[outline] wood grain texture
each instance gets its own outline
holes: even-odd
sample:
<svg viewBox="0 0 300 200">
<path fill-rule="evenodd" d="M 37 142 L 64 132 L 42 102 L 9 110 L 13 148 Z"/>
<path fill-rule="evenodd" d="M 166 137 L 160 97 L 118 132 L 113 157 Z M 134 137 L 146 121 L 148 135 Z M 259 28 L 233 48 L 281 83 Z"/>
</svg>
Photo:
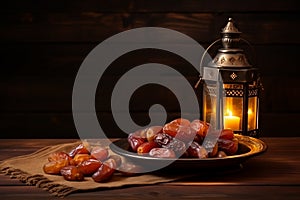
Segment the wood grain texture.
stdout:
<svg viewBox="0 0 300 200">
<path fill-rule="evenodd" d="M 73 117 L 71 113 L 17 113 L 9 114 L 5 113 L 0 115 L 0 119 L 1 125 L 0 130 L 1 134 L 1 138 L 80 138 L 77 132 L 73 121 Z M 259 119 L 260 135 L 263 137 L 270 137 L 274 136 L 281 137 L 286 137 L 299 136 L 300 134 L 299 130 L 294 128 L 298 123 L 300 116 L 298 113 L 293 114 L 289 113 L 261 113 Z M 126 137 L 128 133 L 124 133 L 116 124 L 111 113 L 98 113 L 98 117 L 102 117 L 99 122 L 107 137 Z M 124 117 L 128 118 L 131 117 L 134 121 L 136 123 L 141 126 L 146 126 L 151 121 L 147 112 L 141 112 L 139 113 L 133 113 L 129 116 L 124 113 Z M 154 113 L 154 116 L 166 116 L 166 120 L 170 121 L 180 116 L 180 113 L 176 112 L 170 112 L 166 115 L 165 113 Z M 87 136 L 91 135 L 91 133 L 81 133 Z"/>
<path fill-rule="evenodd" d="M 176 13 L 172 12 L 160 13 L 105 13 L 90 12 L 68 13 L 26 13 L 18 15 L 4 13 L 0 14 L 3 26 L 3 30 L 0 33 L 1 42 L 92 42 L 100 42 L 120 32 L 134 28 L 154 26 L 155 27 L 161 27 L 176 30 L 189 36 L 201 43 L 212 42 L 218 38 L 221 30 L 226 24 L 228 17 L 232 17 L 236 20 L 237 27 L 243 32 L 242 37 L 250 41 L 254 44 L 299 44 L 300 40 L 296 30 L 300 21 L 299 12 L 259 13 L 223 13 L 219 15 L 212 13 Z"/>
<path fill-rule="evenodd" d="M 61 12 L 68 11 L 66 12 L 75 11 L 75 12 L 82 11 L 114 12 L 166 12 L 170 11 L 179 12 L 214 12 L 218 13 L 227 12 L 263 12 L 300 11 L 297 0 L 286 0 L 284 3 L 280 0 L 266 0 L 262 2 L 258 0 L 244 0 L 243 3 L 232 0 L 221 1 L 215 0 L 203 0 L 205 1 L 191 0 L 187 1 L 181 0 L 165 0 L 163 4 L 160 0 L 154 0 L 150 1 L 144 0 L 113 0 L 107 1 L 87 0 L 83 5 L 80 0 L 66 1 L 63 3 L 58 0 L 54 0 L 45 2 L 41 2 L 38 0 L 30 0 L 26 2 L 19 0 L 12 0 L 6 2 L 1 8 L 1 12 L 39 11 L 37 10 L 44 11 Z"/>
<path fill-rule="evenodd" d="M 137 200 L 143 197 L 143 199 L 152 200 L 153 198 L 160 199 L 172 199 L 176 198 L 185 199 L 234 199 L 256 199 L 263 200 L 269 198 L 275 197 L 279 199 L 296 200 L 299 198 L 299 187 L 295 186 L 244 186 L 246 187 L 240 186 L 190 186 L 142 186 L 137 188 L 119 189 L 97 192 L 72 194 L 64 199 L 84 200 L 87 199 L 96 200 L 100 198 L 104 200 L 125 199 L 130 199 Z M 29 198 L 33 200 L 37 200 L 47 198 L 49 198 L 49 194 L 45 191 L 29 186 L 25 186 L 16 188 L 8 187 L 1 187 L 0 192 L 6 199 L 21 200 L 25 198 Z"/>
<path fill-rule="evenodd" d="M 253 45 L 256 55 L 252 55 L 251 48 L 243 44 L 250 61 L 260 69 L 263 78 L 264 90 L 261 101 L 261 123 L 262 131 L 267 135 L 278 134 L 275 123 L 286 123 L 287 136 L 296 136 L 300 134 L 296 125 L 299 120 L 300 107 L 298 101 L 300 97 L 299 88 L 298 64 L 300 9 L 297 0 L 266 0 L 262 2 L 257 0 L 247 0 L 240 2 L 233 0 L 200 0 L 167 0 L 163 1 L 157 0 L 148 1 L 144 0 L 116 0 L 106 1 L 88 0 L 83 3 L 77 0 L 69 1 L 48 0 L 44 1 L 34 0 L 12 0 L 4 2 L 0 9 L 0 22 L 1 26 L 0 37 L 0 107 L 1 133 L 0 138 L 68 137 L 77 136 L 71 114 L 73 84 L 78 70 L 84 59 L 93 48 L 106 39 L 118 33 L 135 28 L 150 26 L 169 28 L 183 33 L 199 42 L 205 48 L 220 36 L 220 32 L 229 17 L 234 19 L 239 30 L 243 32 L 242 37 L 247 40 Z M 120 57 L 112 63 L 102 79 L 108 86 L 102 90 L 98 90 L 96 96 L 96 108 L 99 113 L 107 113 L 111 109 L 109 100 L 114 82 L 123 74 L 133 67 L 142 64 L 151 62 L 160 63 L 170 66 L 184 74 L 192 85 L 196 81 L 198 74 L 182 59 L 165 51 L 144 50 L 129 53 Z M 169 119 L 179 115 L 178 104 L 171 93 L 162 88 L 144 88 L 135 94 L 134 99 L 135 105 L 131 106 L 132 112 L 145 117 L 150 104 L 158 102 L 166 106 L 170 114 Z M 209 52 L 213 57 L 220 46 L 216 46 Z M 110 122 L 112 118 L 108 117 L 103 124 Z M 115 128 L 108 128 L 117 136 Z M 159 94 L 153 99 L 151 93 Z M 169 39 L 166 43 L 177 43 Z M 147 118 L 139 122 L 145 124 Z"/>
<path fill-rule="evenodd" d="M 268 145 L 268 151 L 259 156 L 250 159 L 243 164 L 243 168 L 239 170 L 227 171 L 221 171 L 196 175 L 192 177 L 173 182 L 150 186 L 144 186 L 120 188 L 109 190 L 94 191 L 82 193 L 76 193 L 66 197 L 66 199 L 140 199 L 141 195 L 145 199 L 172 199 L 176 198 L 185 199 L 256 199 L 269 199 L 275 197 L 275 199 L 298 199 L 300 194 L 299 185 L 300 176 L 299 137 L 285 138 L 279 138 L 269 137 L 261 139 Z M 50 194 L 33 186 L 27 186 L 16 180 L 11 179 L 1 173 L 0 178 L 0 194 L 7 199 L 22 199 L 26 198 L 35 199 L 42 199 L 49 198 Z M 0 160 L 16 155 L 15 152 L 20 153 L 17 155 L 23 155 L 47 145 L 52 145 L 62 143 L 73 142 L 74 140 L 67 139 L 53 140 L 40 140 L 36 139 L 30 140 L 11 140 L 4 139 L 0 144 Z"/>
<path fill-rule="evenodd" d="M 0 88 L 2 92 L 0 96 L 1 98 L 1 104 L 0 109 L 2 113 L 41 112 L 72 112 L 72 93 L 74 80 L 54 77 L 53 79 L 33 78 L 26 77 L 8 81 L 1 81 Z M 286 76 L 279 78 L 272 76 L 263 76 L 264 89 L 261 96 L 261 111 L 265 113 L 296 113 L 300 111 L 300 106 L 298 102 L 299 81 L 298 77 Z M 176 91 L 171 91 L 165 87 L 153 84 L 142 87 L 138 90 L 132 91 L 133 95 L 130 101 L 129 107 L 131 112 L 138 112 L 147 111 L 152 104 L 159 103 L 165 106 L 168 111 L 178 111 L 179 105 L 177 98 L 176 100 L 175 92 L 184 98 L 187 94 L 179 84 Z M 107 77 L 102 80 L 102 84 L 105 83 L 102 87 L 98 87 L 95 100 L 96 110 L 100 112 L 104 112 L 111 111 L 111 104 L 110 102 L 113 89 L 118 80 L 118 77 Z M 166 83 L 172 84 L 181 82 L 178 77 L 166 77 Z M 199 78 L 196 75 L 195 77 L 186 77 L 192 88 Z M 203 96 L 200 89 L 193 90 L 199 99 Z M 187 99 L 187 101 L 192 102 L 192 99 Z"/>
</svg>

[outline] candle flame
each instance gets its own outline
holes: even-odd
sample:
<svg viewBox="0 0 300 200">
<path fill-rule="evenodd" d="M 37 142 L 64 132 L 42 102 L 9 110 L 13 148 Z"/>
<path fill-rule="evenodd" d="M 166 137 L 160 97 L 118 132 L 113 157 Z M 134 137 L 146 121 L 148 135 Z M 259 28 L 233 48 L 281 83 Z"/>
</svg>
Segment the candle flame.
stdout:
<svg viewBox="0 0 300 200">
<path fill-rule="evenodd" d="M 233 115 L 231 110 L 227 109 L 227 112 L 228 116 L 232 116 Z"/>
</svg>

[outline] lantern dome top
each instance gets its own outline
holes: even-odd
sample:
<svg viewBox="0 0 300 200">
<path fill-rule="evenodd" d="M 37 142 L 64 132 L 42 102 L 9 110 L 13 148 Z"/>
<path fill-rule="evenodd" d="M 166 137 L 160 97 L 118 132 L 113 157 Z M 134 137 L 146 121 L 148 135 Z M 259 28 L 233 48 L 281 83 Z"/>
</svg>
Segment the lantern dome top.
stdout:
<svg viewBox="0 0 300 200">
<path fill-rule="evenodd" d="M 218 53 L 210 64 L 212 66 L 220 68 L 226 67 L 227 68 L 250 68 L 251 66 L 248 61 L 244 53 L 243 49 L 240 48 L 240 46 L 241 36 L 240 38 L 241 33 L 236 27 L 233 22 L 233 18 L 229 18 L 227 23 L 226 25 L 222 30 L 221 34 L 222 38 L 221 39 L 223 47 L 224 48 L 218 49 Z"/>
</svg>

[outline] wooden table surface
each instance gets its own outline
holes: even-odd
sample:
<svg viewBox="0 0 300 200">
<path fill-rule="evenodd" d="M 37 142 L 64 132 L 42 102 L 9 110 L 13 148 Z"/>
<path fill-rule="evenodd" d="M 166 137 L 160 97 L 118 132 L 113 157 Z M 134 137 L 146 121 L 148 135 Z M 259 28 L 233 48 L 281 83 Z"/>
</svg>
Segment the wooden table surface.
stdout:
<svg viewBox="0 0 300 200">
<path fill-rule="evenodd" d="M 148 186 L 129 187 L 125 188 L 81 193 L 74 193 L 64 198 L 67 199 L 96 199 L 100 200 L 107 199 L 231 199 L 300 199 L 300 137 L 295 137 L 291 138 L 261 138 L 268 146 L 268 151 L 259 156 L 249 159 L 243 164 L 243 168 L 232 173 L 215 173 L 218 175 L 198 176 L 188 179 L 175 182 Z M 45 146 L 76 141 L 73 139 L 2 139 L 0 145 L 0 160 L 33 152 Z M 0 193 L 1 199 L 58 199 L 58 197 L 51 196 L 48 192 L 34 186 L 28 186 L 15 179 L 11 179 L 7 176 L 0 174 Z"/>
</svg>

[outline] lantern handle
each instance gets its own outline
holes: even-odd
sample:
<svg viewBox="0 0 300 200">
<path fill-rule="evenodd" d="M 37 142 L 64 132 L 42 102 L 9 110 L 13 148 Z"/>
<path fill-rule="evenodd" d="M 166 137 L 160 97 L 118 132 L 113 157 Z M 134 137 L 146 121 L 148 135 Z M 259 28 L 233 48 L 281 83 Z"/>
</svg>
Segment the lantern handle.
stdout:
<svg viewBox="0 0 300 200">
<path fill-rule="evenodd" d="M 195 85 L 194 88 L 196 89 L 201 82 L 202 80 L 202 76 L 201 74 L 202 70 L 201 72 L 202 66 L 202 64 L 205 56 L 208 52 L 208 50 L 218 42 L 221 41 L 221 38 L 220 38 L 216 40 L 211 44 L 207 47 L 202 56 L 200 62 L 200 72 L 199 79 Z"/>
<path fill-rule="evenodd" d="M 257 56 L 254 48 L 252 44 L 245 39 L 243 38 L 239 38 L 244 42 L 251 48 L 252 54 L 253 55 L 254 55 L 252 59 L 254 60 L 252 60 L 253 64 L 256 64 L 257 62 Z"/>
</svg>

